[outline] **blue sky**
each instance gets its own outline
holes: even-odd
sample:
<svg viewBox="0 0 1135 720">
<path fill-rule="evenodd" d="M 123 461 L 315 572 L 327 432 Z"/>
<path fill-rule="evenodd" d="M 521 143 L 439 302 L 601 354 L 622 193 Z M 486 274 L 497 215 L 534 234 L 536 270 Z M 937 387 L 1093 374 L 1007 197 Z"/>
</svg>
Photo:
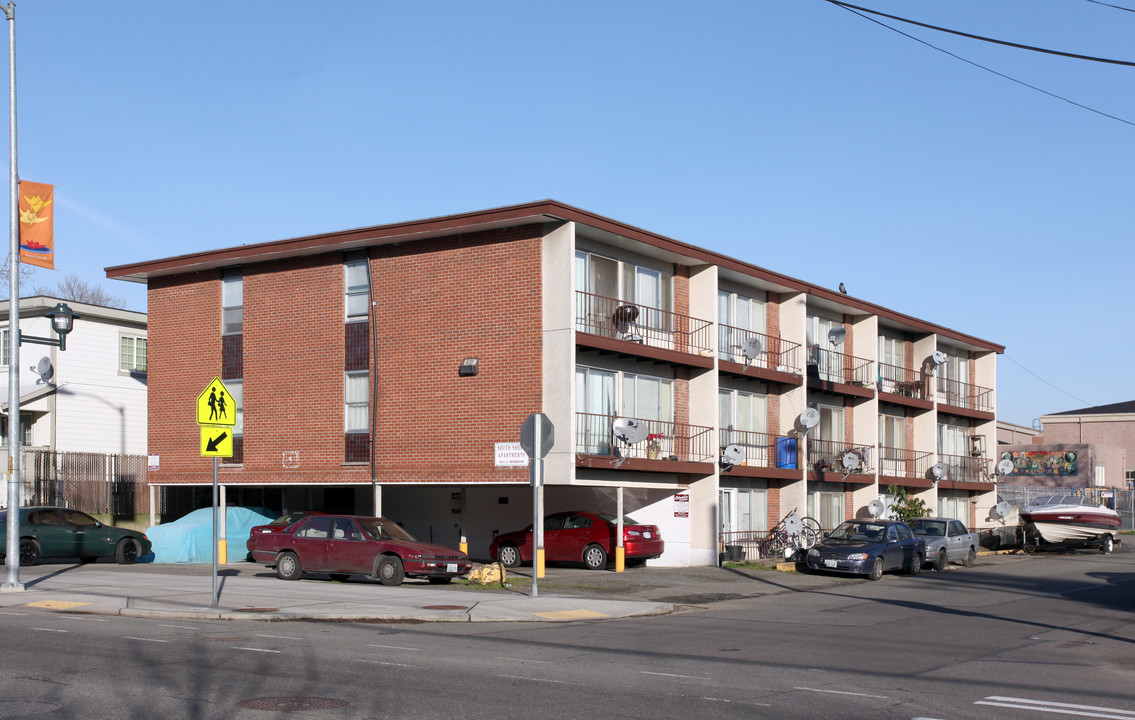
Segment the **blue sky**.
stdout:
<svg viewBox="0 0 1135 720">
<path fill-rule="evenodd" d="M 1113 368 L 1135 354 L 1129 294 L 1135 224 L 1130 177 L 1135 164 L 1135 126 L 1100 116 L 967 64 L 821 0 L 748 0 L 744 2 L 363 2 L 279 3 L 235 0 L 182 3 L 22 0 L 16 10 L 20 177 L 56 185 L 56 272 L 39 270 L 31 283 L 51 285 L 70 271 L 145 310 L 144 287 L 105 279 L 104 267 L 185 253 L 552 198 L 824 286 L 846 285 L 851 295 L 1006 346 L 999 363 L 999 418 L 1027 425 L 1040 414 L 1135 399 L 1132 373 Z M 1135 14 L 1084 0 L 953 0 L 860 0 L 863 6 L 979 35 L 1086 55 L 1135 61 Z M 984 43 L 890 22 L 905 33 L 1054 94 L 1135 123 L 1135 68 L 1062 58 Z"/>
</svg>

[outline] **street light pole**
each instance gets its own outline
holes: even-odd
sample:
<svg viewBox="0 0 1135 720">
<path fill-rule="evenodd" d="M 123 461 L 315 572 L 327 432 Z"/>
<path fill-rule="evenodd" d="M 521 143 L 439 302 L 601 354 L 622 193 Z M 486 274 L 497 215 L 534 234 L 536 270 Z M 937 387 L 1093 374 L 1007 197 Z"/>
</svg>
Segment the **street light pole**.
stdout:
<svg viewBox="0 0 1135 720">
<path fill-rule="evenodd" d="M 8 493 L 6 535 L 6 579 L 0 590 L 5 592 L 24 591 L 19 576 L 19 514 L 21 473 L 20 462 L 19 357 L 19 240 L 16 122 L 16 69 L 14 13 L 15 3 L 10 1 L 4 8 L 9 30 L 10 176 L 9 352 L 8 457 Z"/>
</svg>

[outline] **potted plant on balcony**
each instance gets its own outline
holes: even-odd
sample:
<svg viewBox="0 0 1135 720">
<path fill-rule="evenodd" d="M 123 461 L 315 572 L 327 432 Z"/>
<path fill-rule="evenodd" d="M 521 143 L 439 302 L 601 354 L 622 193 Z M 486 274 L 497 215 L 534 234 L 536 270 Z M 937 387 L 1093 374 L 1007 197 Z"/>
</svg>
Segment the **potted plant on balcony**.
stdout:
<svg viewBox="0 0 1135 720">
<path fill-rule="evenodd" d="M 657 459 L 660 457 L 661 449 L 661 440 L 664 436 L 660 433 L 650 433 L 647 438 L 647 459 Z"/>
</svg>

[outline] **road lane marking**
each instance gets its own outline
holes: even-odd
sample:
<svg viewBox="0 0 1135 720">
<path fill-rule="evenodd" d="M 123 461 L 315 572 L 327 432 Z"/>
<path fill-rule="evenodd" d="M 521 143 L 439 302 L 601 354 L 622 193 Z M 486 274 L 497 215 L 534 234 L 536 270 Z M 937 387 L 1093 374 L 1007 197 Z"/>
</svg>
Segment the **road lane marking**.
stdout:
<svg viewBox="0 0 1135 720">
<path fill-rule="evenodd" d="M 368 644 L 367 647 L 372 647 L 385 649 L 389 649 L 411 651 L 419 651 L 421 648 L 417 648 L 398 646 L 382 645 L 372 644 Z"/>
<path fill-rule="evenodd" d="M 751 706 L 772 707 L 772 705 L 768 703 L 762 703 L 750 701 L 736 701 L 724 698 L 706 697 L 700 697 L 701 700 L 716 702 L 733 703 L 735 702 L 741 705 Z"/>
<path fill-rule="evenodd" d="M 170 642 L 168 640 L 151 638 L 131 636 L 124 636 L 124 640 L 125 639 L 148 642 L 166 643 Z"/>
<path fill-rule="evenodd" d="M 283 636 L 267 634 L 258 634 L 255 636 L 260 637 L 277 639 L 298 640 L 302 640 L 302 638 L 295 637 L 289 636 Z"/>
<path fill-rule="evenodd" d="M 705 677 L 684 675 L 682 674 L 664 673 L 645 671 L 640 671 L 641 674 L 644 674 L 658 676 L 680 678 L 705 680 L 709 680 L 709 678 Z"/>
<path fill-rule="evenodd" d="M 197 630 L 200 628 L 193 626 L 185 626 L 165 624 L 159 624 L 160 627 L 163 627 L 177 629 Z"/>
<path fill-rule="evenodd" d="M 16 612 L 0 611 L 0 614 L 7 615 L 13 615 L 24 616 L 28 614 L 29 613 Z"/>
<path fill-rule="evenodd" d="M 243 647 L 239 647 L 235 646 L 230 649 L 244 650 L 248 651 L 266 653 L 279 654 L 283 651 L 278 650 L 264 649 L 259 648 Z"/>
<path fill-rule="evenodd" d="M 68 633 L 71 631 L 60 629 L 44 628 L 34 627 L 33 630 L 38 630 L 48 632 L 64 633 Z"/>
<path fill-rule="evenodd" d="M 493 659 L 500 660 L 518 662 L 530 663 L 547 664 L 552 664 L 552 661 L 547 661 L 527 659 L 520 658 L 502 657 L 498 656 Z"/>
<path fill-rule="evenodd" d="M 104 618 L 96 618 L 84 616 L 70 616 L 64 615 L 60 617 L 70 620 L 83 620 L 95 622 L 107 622 L 108 620 Z"/>
<path fill-rule="evenodd" d="M 582 684 L 560 680 L 551 679 L 509 675 L 501 675 L 497 677 L 501 677 L 507 679 L 514 679 L 535 682 L 539 682 L 570 685 L 580 685 Z"/>
<path fill-rule="evenodd" d="M 425 669 L 420 666 L 416 666 L 408 664 L 368 659 L 355 659 L 354 662 L 360 662 L 369 664 L 373 664 L 390 667 L 396 667 L 414 669 Z"/>
<path fill-rule="evenodd" d="M 834 694 L 863 697 L 879 699 L 888 699 L 887 696 L 874 695 L 862 693 L 813 688 L 801 687 L 796 687 L 793 689 L 798 690 Z"/>
<path fill-rule="evenodd" d="M 988 696 L 983 700 L 974 702 L 979 705 L 995 706 L 1050 713 L 1058 713 L 1083 717 L 1103 718 L 1111 720 L 1132 720 L 1135 716 L 1135 711 L 1130 711 L 1113 708 L 1064 703 L 998 696 Z"/>
</svg>

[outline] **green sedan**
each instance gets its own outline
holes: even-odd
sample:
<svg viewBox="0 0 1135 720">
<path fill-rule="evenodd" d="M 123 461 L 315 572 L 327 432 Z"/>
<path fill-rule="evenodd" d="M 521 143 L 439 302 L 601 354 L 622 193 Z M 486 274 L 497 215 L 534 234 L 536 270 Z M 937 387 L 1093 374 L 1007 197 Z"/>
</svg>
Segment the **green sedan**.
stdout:
<svg viewBox="0 0 1135 720">
<path fill-rule="evenodd" d="M 103 524 L 88 514 L 73 509 L 56 507 L 20 507 L 20 529 L 19 562 L 21 566 L 33 566 L 42 558 L 76 558 L 85 563 L 94 561 L 101 557 L 113 557 L 119 564 L 130 564 L 151 551 L 151 543 L 144 533 Z M 0 513 L 0 555 L 7 555 L 7 510 Z"/>
</svg>

